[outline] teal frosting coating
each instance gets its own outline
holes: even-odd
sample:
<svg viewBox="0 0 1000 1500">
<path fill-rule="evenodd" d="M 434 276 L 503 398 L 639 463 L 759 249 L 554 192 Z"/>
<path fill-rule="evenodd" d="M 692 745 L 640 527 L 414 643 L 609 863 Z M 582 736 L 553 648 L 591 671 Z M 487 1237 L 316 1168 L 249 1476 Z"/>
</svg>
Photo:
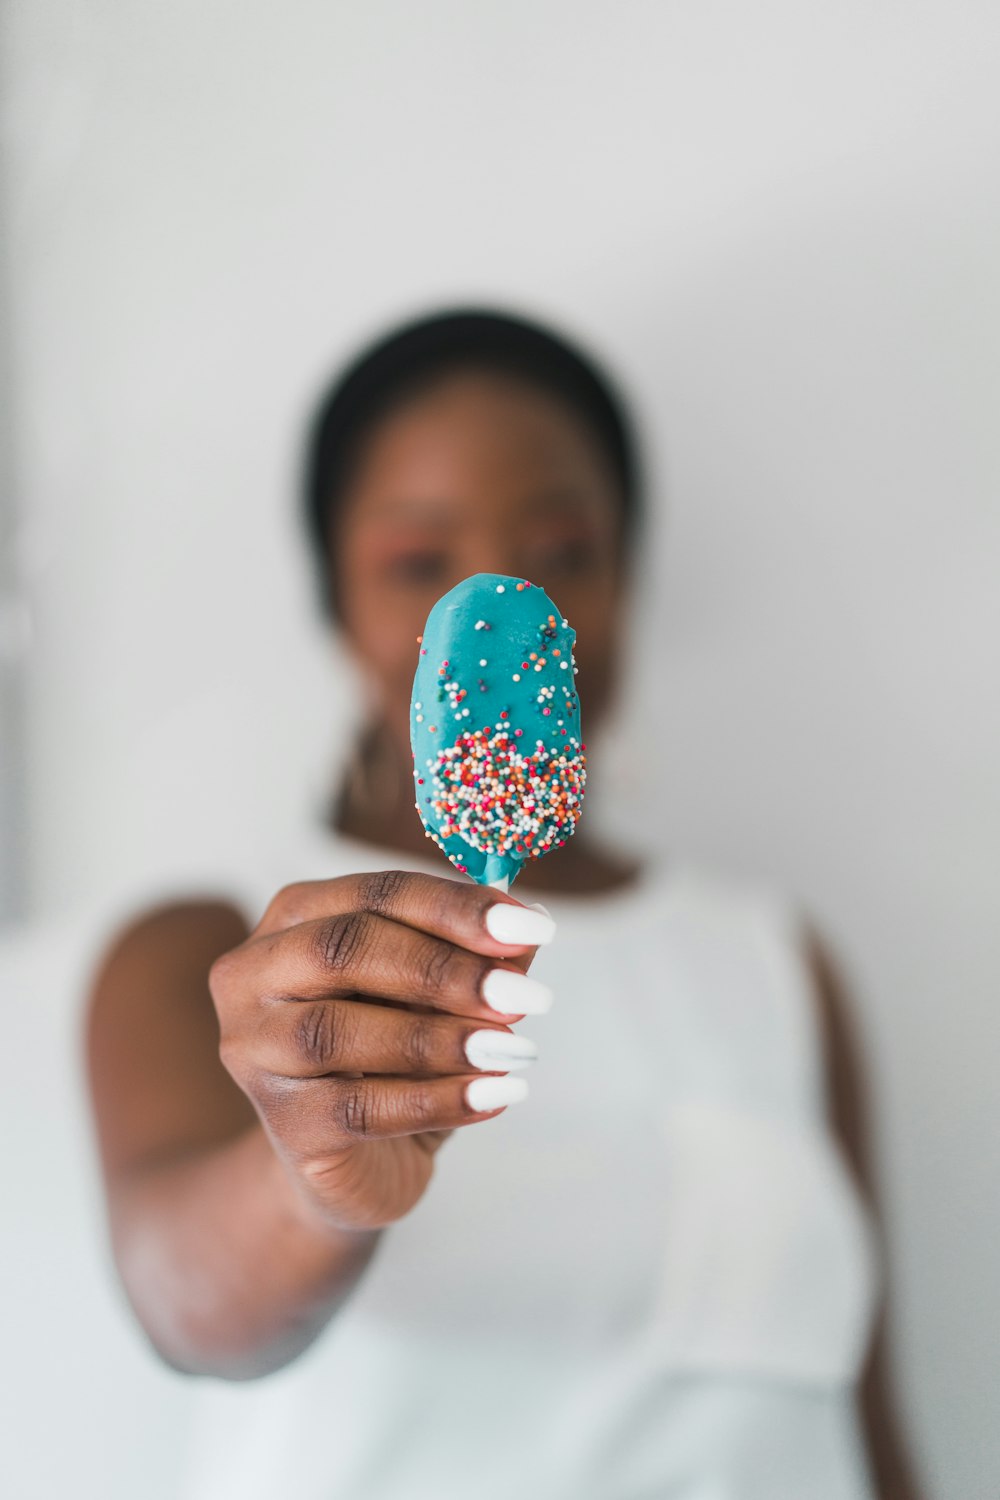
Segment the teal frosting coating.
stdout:
<svg viewBox="0 0 1000 1500">
<path fill-rule="evenodd" d="M 512 883 L 526 860 L 545 854 L 571 836 L 580 815 L 586 774 L 574 656 L 575 633 L 545 591 L 523 579 L 496 574 L 476 574 L 446 593 L 432 609 L 421 639 L 412 695 L 410 720 L 417 810 L 429 835 L 458 869 L 483 885 L 505 878 Z"/>
</svg>

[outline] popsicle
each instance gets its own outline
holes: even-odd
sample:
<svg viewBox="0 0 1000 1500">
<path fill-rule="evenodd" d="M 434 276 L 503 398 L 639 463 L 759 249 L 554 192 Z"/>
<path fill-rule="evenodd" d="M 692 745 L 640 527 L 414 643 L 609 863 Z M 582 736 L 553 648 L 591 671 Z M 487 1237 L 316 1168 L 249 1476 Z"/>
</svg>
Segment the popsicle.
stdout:
<svg viewBox="0 0 1000 1500">
<path fill-rule="evenodd" d="M 496 574 L 476 574 L 451 589 L 434 605 L 420 639 L 410 718 L 417 809 L 427 833 L 457 869 L 478 882 L 508 889 L 526 862 L 563 845 L 574 832 L 581 814 L 586 778 L 585 747 L 582 742 L 574 656 L 575 633 L 544 590 L 525 579 Z"/>
</svg>

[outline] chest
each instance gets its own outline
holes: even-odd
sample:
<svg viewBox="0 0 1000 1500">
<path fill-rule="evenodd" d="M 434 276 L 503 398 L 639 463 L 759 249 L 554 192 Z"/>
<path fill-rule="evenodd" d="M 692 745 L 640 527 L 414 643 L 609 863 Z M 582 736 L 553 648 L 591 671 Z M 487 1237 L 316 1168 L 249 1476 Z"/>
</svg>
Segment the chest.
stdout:
<svg viewBox="0 0 1000 1500">
<path fill-rule="evenodd" d="M 362 1311 L 384 1327 L 464 1344 L 509 1345 L 519 1356 L 550 1348 L 585 1360 L 645 1348 L 655 1368 L 832 1372 L 851 1368 L 860 1349 L 872 1276 L 866 1226 L 838 1153 L 819 1122 L 807 996 L 795 993 L 794 973 L 750 933 L 720 931 L 718 923 L 654 911 L 615 931 L 560 929 L 560 943 L 538 957 L 535 969 L 557 992 L 552 1012 L 518 1023 L 540 1046 L 527 1100 L 492 1120 L 456 1131 L 440 1151 L 431 1188 L 417 1208 L 387 1236 L 362 1294 Z"/>
</svg>

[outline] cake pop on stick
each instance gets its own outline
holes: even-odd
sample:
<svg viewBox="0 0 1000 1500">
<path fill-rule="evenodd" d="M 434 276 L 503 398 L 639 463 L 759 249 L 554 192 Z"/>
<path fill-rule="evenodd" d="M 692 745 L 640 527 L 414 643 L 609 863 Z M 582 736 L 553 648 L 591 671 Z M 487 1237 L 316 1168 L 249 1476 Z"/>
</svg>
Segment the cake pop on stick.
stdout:
<svg viewBox="0 0 1000 1500">
<path fill-rule="evenodd" d="M 433 607 L 421 638 L 411 704 L 411 734 L 417 809 L 426 831 L 456 868 L 479 883 L 507 890 L 525 863 L 563 845 L 573 833 L 581 813 L 586 776 L 573 652 L 575 633 L 545 591 L 524 579 L 496 574 L 476 574 L 451 589 Z"/>
</svg>

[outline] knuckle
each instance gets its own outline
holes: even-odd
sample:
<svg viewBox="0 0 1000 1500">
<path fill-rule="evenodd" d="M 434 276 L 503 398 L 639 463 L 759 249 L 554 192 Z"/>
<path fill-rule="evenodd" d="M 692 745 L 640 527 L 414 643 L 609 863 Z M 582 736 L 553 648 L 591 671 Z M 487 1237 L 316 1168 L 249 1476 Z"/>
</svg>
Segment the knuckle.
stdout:
<svg viewBox="0 0 1000 1500">
<path fill-rule="evenodd" d="M 303 882 L 294 882 L 281 887 L 272 899 L 266 914 L 282 923 L 293 924 L 297 915 L 302 908 L 305 886 Z"/>
<path fill-rule="evenodd" d="M 410 879 L 406 872 L 392 869 L 374 872 L 365 876 L 362 881 L 360 894 L 362 907 L 378 916 L 389 916 L 397 907 L 399 897 L 406 887 Z"/>
<path fill-rule="evenodd" d="M 255 1106 L 270 1123 L 280 1125 L 288 1112 L 290 1081 L 264 1070 L 251 1070 L 239 1080 L 242 1088 L 252 1100 Z"/>
<path fill-rule="evenodd" d="M 346 1135 L 354 1138 L 365 1139 L 371 1137 L 375 1130 L 377 1115 L 373 1091 L 366 1079 L 348 1082 L 341 1093 L 339 1103 L 340 1124 Z"/>
<path fill-rule="evenodd" d="M 441 941 L 429 941 L 420 956 L 418 978 L 422 989 L 433 994 L 437 994 L 448 988 L 454 978 L 458 965 L 459 955 L 458 950 L 451 945 Z"/>
<path fill-rule="evenodd" d="M 323 968 L 334 973 L 342 973 L 356 963 L 370 934 L 370 918 L 364 912 L 353 912 L 334 916 L 321 921 L 317 928 L 315 942 L 317 956 Z"/>
<path fill-rule="evenodd" d="M 298 1012 L 293 1029 L 296 1051 L 308 1065 L 325 1069 L 330 1067 L 335 1061 L 341 1039 L 339 1022 L 334 1004 L 319 1001 L 314 1003 L 297 1003 Z"/>
<path fill-rule="evenodd" d="M 211 965 L 208 974 L 208 984 L 211 997 L 216 1006 L 224 1005 L 232 994 L 235 987 L 237 972 L 240 966 L 239 949 L 231 949 L 217 957 Z"/>
<path fill-rule="evenodd" d="M 436 1029 L 431 1018 L 414 1014 L 406 1029 L 404 1039 L 404 1054 L 407 1067 L 416 1072 L 429 1071 L 433 1057 Z"/>
<path fill-rule="evenodd" d="M 482 888 L 478 886 L 466 887 L 450 880 L 442 879 L 435 885 L 433 892 L 428 898 L 433 917 L 440 926 L 452 925 L 458 922 L 467 920 L 470 907 L 477 909 L 481 904 L 485 906 L 491 904 L 489 897 L 483 899 L 480 895 Z"/>
<path fill-rule="evenodd" d="M 418 1084 L 407 1090 L 405 1105 L 408 1120 L 415 1129 L 429 1129 L 435 1124 L 436 1109 L 434 1092 L 428 1085 Z"/>
</svg>

